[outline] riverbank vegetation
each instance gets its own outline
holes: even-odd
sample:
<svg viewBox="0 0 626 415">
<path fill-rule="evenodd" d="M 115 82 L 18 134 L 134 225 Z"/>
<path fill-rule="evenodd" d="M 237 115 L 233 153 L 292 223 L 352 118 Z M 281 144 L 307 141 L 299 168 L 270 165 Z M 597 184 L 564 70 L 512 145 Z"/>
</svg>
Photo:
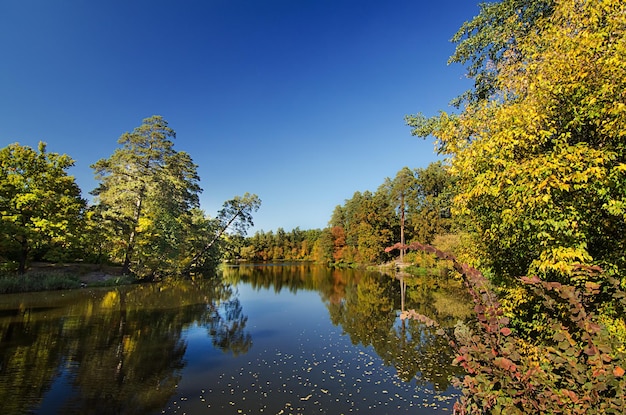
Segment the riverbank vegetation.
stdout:
<svg viewBox="0 0 626 415">
<path fill-rule="evenodd" d="M 84 199 L 74 179 L 67 171 L 74 163 L 70 156 L 47 152 L 45 143 L 40 143 L 37 150 L 15 143 L 0 150 L 0 258 L 5 281 L 18 278 L 16 287 L 25 287 L 26 274 L 32 261 L 54 263 L 78 263 L 121 266 L 121 273 L 145 280 L 184 275 L 215 269 L 227 247 L 229 235 L 243 235 L 252 224 L 252 215 L 260 206 L 260 199 L 255 195 L 246 193 L 225 202 L 215 218 L 210 217 L 199 208 L 199 195 L 201 191 L 197 169 L 188 153 L 173 150 L 175 133 L 161 116 L 151 116 L 131 132 L 123 134 L 118 140 L 119 146 L 109 158 L 99 160 L 92 167 L 99 184 L 91 193 L 94 197 L 92 204 Z"/>
<path fill-rule="evenodd" d="M 34 262 L 29 264 L 28 270 L 23 274 L 19 274 L 9 271 L 4 271 L 0 276 L 0 294 L 72 289 L 87 287 L 101 287 L 125 285 L 137 282 L 134 276 L 122 273 L 122 267 L 112 265 L 77 263 L 67 264 L 47 262 Z"/>
<path fill-rule="evenodd" d="M 623 413 L 626 358 L 625 294 L 626 282 L 626 173 L 626 4 L 617 0 L 572 1 L 556 0 L 507 0 L 481 6 L 481 14 L 464 25 L 456 35 L 457 49 L 450 61 L 468 64 L 468 73 L 476 86 L 456 101 L 458 111 L 429 117 L 419 114 L 406 118 L 415 136 L 436 136 L 438 150 L 445 158 L 456 183 L 452 206 L 453 217 L 463 228 L 475 249 L 461 251 L 455 266 L 474 298 L 476 318 L 475 324 L 459 324 L 451 341 L 458 351 L 456 361 L 466 369 L 466 376 L 458 382 L 465 393 L 455 409 L 458 414 L 514 414 L 531 413 L 568 414 Z M 429 246 L 413 243 L 414 248 L 444 256 L 443 252 Z"/>
</svg>

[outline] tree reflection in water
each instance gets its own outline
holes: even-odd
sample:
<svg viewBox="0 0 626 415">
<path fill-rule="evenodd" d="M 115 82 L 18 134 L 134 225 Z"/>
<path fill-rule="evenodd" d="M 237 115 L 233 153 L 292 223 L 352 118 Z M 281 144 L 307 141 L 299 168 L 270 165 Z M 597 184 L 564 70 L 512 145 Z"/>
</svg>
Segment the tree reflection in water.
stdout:
<svg viewBox="0 0 626 415">
<path fill-rule="evenodd" d="M 413 309 L 438 321 L 444 329 L 452 333 L 456 322 L 468 318 L 471 312 L 470 302 L 460 282 L 452 278 L 429 275 L 421 277 L 403 274 L 398 277 L 360 270 L 344 269 L 339 270 L 298 263 L 279 265 L 240 266 L 225 270 L 225 275 L 231 282 L 244 281 L 257 288 L 272 288 L 276 291 L 287 289 L 292 292 L 299 290 L 315 290 L 319 292 L 329 312 L 332 323 L 340 327 L 355 345 L 371 346 L 386 364 L 395 367 L 401 380 L 422 385 L 430 383 L 437 390 L 446 390 L 451 384 L 451 377 L 462 374 L 460 368 L 452 365 L 453 353 L 445 338 L 436 334 L 435 329 L 415 320 L 401 320 L 398 313 L 404 309 Z"/>
<path fill-rule="evenodd" d="M 226 268 L 223 281 L 172 282 L 111 289 L 94 289 L 0 297 L 0 403 L 2 414 L 47 413 L 123 414 L 177 412 L 184 406 L 203 413 L 209 406 L 223 413 L 257 413 L 262 407 L 273 413 L 292 408 L 304 413 L 320 413 L 320 409 L 346 412 L 360 406 L 365 410 L 394 405 L 394 413 L 413 413 L 418 403 L 430 414 L 434 394 L 449 399 L 455 391 L 448 391 L 449 377 L 457 374 L 448 345 L 429 328 L 417 321 L 398 319 L 401 308 L 411 309 L 433 318 L 449 331 L 470 312 L 461 286 L 456 281 L 433 277 L 404 277 L 400 280 L 388 275 L 357 270 L 340 270 L 305 264 L 287 264 L 276 266 Z M 246 303 L 254 331 L 249 331 L 248 318 L 233 286 L 245 281 Z M 257 345 L 264 345 L 252 351 L 252 332 L 257 338 Z M 195 400 L 180 401 L 191 393 L 198 393 Z M 246 353 L 246 359 L 235 358 Z M 279 292 L 288 290 L 286 297 Z"/>
<path fill-rule="evenodd" d="M 0 305 L 0 355 L 2 360 L 0 370 L 0 399 L 4 414 L 20 414 L 36 410 L 42 413 L 130 414 L 155 412 L 164 406 L 175 391 L 183 367 L 186 344 L 182 337 L 183 329 L 196 322 L 205 326 L 215 346 L 235 354 L 245 353 L 251 345 L 251 337 L 246 331 L 246 317 L 230 286 L 214 280 L 196 282 L 175 281 L 161 284 L 141 285 L 111 289 L 99 289 L 2 297 Z"/>
<path fill-rule="evenodd" d="M 248 319 L 242 314 L 242 307 L 238 298 L 233 298 L 224 302 L 219 306 L 213 303 L 208 305 L 208 313 L 204 314 L 200 321 L 208 328 L 208 332 L 212 339 L 213 345 L 223 351 L 227 352 L 231 352 L 236 356 L 248 352 L 252 344 L 252 339 L 250 334 L 244 330 Z"/>
</svg>

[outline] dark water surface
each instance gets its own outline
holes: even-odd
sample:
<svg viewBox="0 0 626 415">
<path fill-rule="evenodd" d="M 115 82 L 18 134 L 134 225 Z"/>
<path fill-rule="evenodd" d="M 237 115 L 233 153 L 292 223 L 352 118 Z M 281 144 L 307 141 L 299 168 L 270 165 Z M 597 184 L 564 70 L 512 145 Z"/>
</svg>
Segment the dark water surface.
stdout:
<svg viewBox="0 0 626 415">
<path fill-rule="evenodd" d="M 452 354 L 445 340 L 419 322 L 399 320 L 400 308 L 413 309 L 436 319 L 450 332 L 458 319 L 465 319 L 470 311 L 462 289 L 454 280 L 431 276 L 405 278 L 407 289 L 403 300 L 398 278 L 373 272 L 331 269 L 303 264 L 233 266 L 225 269 L 223 281 L 173 282 L 108 289 L 93 289 L 0 296 L 0 414 L 345 414 L 358 412 L 370 414 L 448 414 L 458 393 L 450 384 L 450 377 L 459 374 L 458 368 L 451 366 Z"/>
</svg>

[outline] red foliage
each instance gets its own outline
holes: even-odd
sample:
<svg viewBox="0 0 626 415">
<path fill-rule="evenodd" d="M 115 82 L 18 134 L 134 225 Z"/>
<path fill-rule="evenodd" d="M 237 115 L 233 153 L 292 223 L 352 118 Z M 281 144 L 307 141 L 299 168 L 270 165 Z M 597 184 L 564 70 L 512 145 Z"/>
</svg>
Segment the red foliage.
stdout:
<svg viewBox="0 0 626 415">
<path fill-rule="evenodd" d="M 596 316 L 594 299 L 600 295 L 609 295 L 612 302 L 623 310 L 626 306 L 625 296 L 616 280 L 605 276 L 601 282 L 585 282 L 583 292 L 574 287 L 556 282 L 544 281 L 535 276 L 521 278 L 528 291 L 545 310 L 548 332 L 545 340 L 533 343 L 532 339 L 521 339 L 508 327 L 509 319 L 505 317 L 497 296 L 490 288 L 489 281 L 477 270 L 466 264 L 461 264 L 453 256 L 428 245 L 413 243 L 409 245 L 397 244 L 386 249 L 386 253 L 395 249 L 414 249 L 431 253 L 442 259 L 449 260 L 460 274 L 475 304 L 476 331 L 464 325 L 457 325 L 454 339 L 450 339 L 450 343 L 457 353 L 454 362 L 464 368 L 467 374 L 456 382 L 463 391 L 463 397 L 455 404 L 454 413 L 461 415 L 477 413 L 486 414 L 505 413 L 510 414 L 537 413 L 568 414 L 586 414 L 623 413 L 625 406 L 626 372 L 622 366 L 626 358 L 616 351 L 611 338 Z M 540 363 L 518 350 L 519 346 L 531 344 L 539 354 Z M 411 310 L 404 313 L 403 318 L 414 318 L 430 325 L 437 323 Z M 601 268 L 581 265 L 579 271 L 591 277 L 601 274 Z"/>
</svg>

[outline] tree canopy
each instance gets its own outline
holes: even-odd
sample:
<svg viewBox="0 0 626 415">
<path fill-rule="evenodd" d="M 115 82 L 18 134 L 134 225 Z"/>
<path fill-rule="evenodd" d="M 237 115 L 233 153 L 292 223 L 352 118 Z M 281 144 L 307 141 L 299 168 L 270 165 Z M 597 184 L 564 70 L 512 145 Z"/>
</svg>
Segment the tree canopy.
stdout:
<svg viewBox="0 0 626 415">
<path fill-rule="evenodd" d="M 555 0 L 503 0 L 496 2 L 486 2 L 479 5 L 480 11 L 478 15 L 463 24 L 451 40 L 457 44 L 455 52 L 449 59 L 449 63 L 459 63 L 467 65 L 468 77 L 474 80 L 474 88 L 452 101 L 454 105 L 460 106 L 465 102 L 475 102 L 489 99 L 499 90 L 496 81 L 503 61 L 513 59 L 522 58 L 523 54 L 517 53 L 521 43 L 529 33 L 535 30 L 539 21 L 547 18 L 553 13 Z"/>
<path fill-rule="evenodd" d="M 252 214 L 259 209 L 261 202 L 257 195 L 247 193 L 225 202 L 215 218 L 206 215 L 199 205 L 200 188 L 196 165 L 188 153 L 174 150 L 175 132 L 164 118 L 156 115 L 145 119 L 141 125 L 117 139 L 119 146 L 109 158 L 100 159 L 91 166 L 99 183 L 91 193 L 96 197 L 90 205 L 82 198 L 80 189 L 66 171 L 75 164 L 70 156 L 46 152 L 46 143 L 40 143 L 38 150 L 15 143 L 0 150 L 0 261 L 4 271 L 24 273 L 31 260 L 101 264 L 109 263 L 122 265 L 122 274 L 143 278 L 171 276 L 212 270 L 253 224 Z"/>
<path fill-rule="evenodd" d="M 40 142 L 37 150 L 15 143 L 0 150 L 0 245 L 4 254 L 0 255 L 11 257 L 11 252 L 17 253 L 19 273 L 24 273 L 27 261 L 37 252 L 40 260 L 55 247 L 68 250 L 72 243 L 76 243 L 80 233 L 79 224 L 87 202 L 80 197 L 80 189 L 76 184 L 73 176 L 68 175 L 67 170 L 75 164 L 68 155 L 46 152 L 46 143 Z"/>
<path fill-rule="evenodd" d="M 162 270 L 166 263 L 173 264 L 179 260 L 191 222 L 193 208 L 198 208 L 200 188 L 198 182 L 197 167 L 187 153 L 173 150 L 173 141 L 175 133 L 161 116 L 153 116 L 143 120 L 143 124 L 129 133 L 124 133 L 117 142 L 121 145 L 108 159 L 101 159 L 92 166 L 100 183 L 92 193 L 96 198 L 98 213 L 112 231 L 109 235 L 111 246 L 117 248 L 117 256 L 122 260 L 124 273 L 132 270 L 140 274 L 147 274 Z"/>
<path fill-rule="evenodd" d="M 441 162 L 436 162 L 425 168 L 415 169 L 404 167 L 398 171 L 393 178 L 386 178 L 376 191 L 357 191 L 341 205 L 336 206 L 332 214 L 327 228 L 321 231 L 315 242 L 312 254 L 315 259 L 321 262 L 352 264 L 356 263 L 365 264 L 385 262 L 394 259 L 383 250 L 394 242 L 412 241 L 418 238 L 431 242 L 438 236 L 447 234 L 452 230 L 449 214 L 453 180 L 446 165 Z"/>
<path fill-rule="evenodd" d="M 483 62 L 486 58 L 481 48 L 473 49 L 473 55 L 466 55 L 472 42 L 488 40 L 499 50 L 497 59 L 493 59 L 494 76 L 489 86 L 493 92 L 488 99 L 468 101 L 459 115 L 443 113 L 433 118 L 415 117 L 408 119 L 415 135 L 433 134 L 438 140 L 439 151 L 451 157 L 452 171 L 457 176 L 460 191 L 455 200 L 456 212 L 469 218 L 481 240 L 485 256 L 474 260 L 491 267 L 501 275 L 515 276 L 538 272 L 567 280 L 572 274 L 574 264 L 597 264 L 612 272 L 626 272 L 624 251 L 626 240 L 626 172 L 624 138 L 626 118 L 625 92 L 626 74 L 626 15 L 622 1 L 556 1 L 554 7 L 546 2 L 505 2 L 484 10 L 485 15 L 463 29 L 467 33 L 484 33 L 472 41 L 472 36 L 460 43 L 455 58 Z M 483 27 L 493 20 L 492 13 L 505 11 L 517 3 L 521 6 L 494 30 Z M 509 24 L 525 29 L 510 42 Z M 533 13 L 529 22 L 525 11 Z"/>
</svg>

